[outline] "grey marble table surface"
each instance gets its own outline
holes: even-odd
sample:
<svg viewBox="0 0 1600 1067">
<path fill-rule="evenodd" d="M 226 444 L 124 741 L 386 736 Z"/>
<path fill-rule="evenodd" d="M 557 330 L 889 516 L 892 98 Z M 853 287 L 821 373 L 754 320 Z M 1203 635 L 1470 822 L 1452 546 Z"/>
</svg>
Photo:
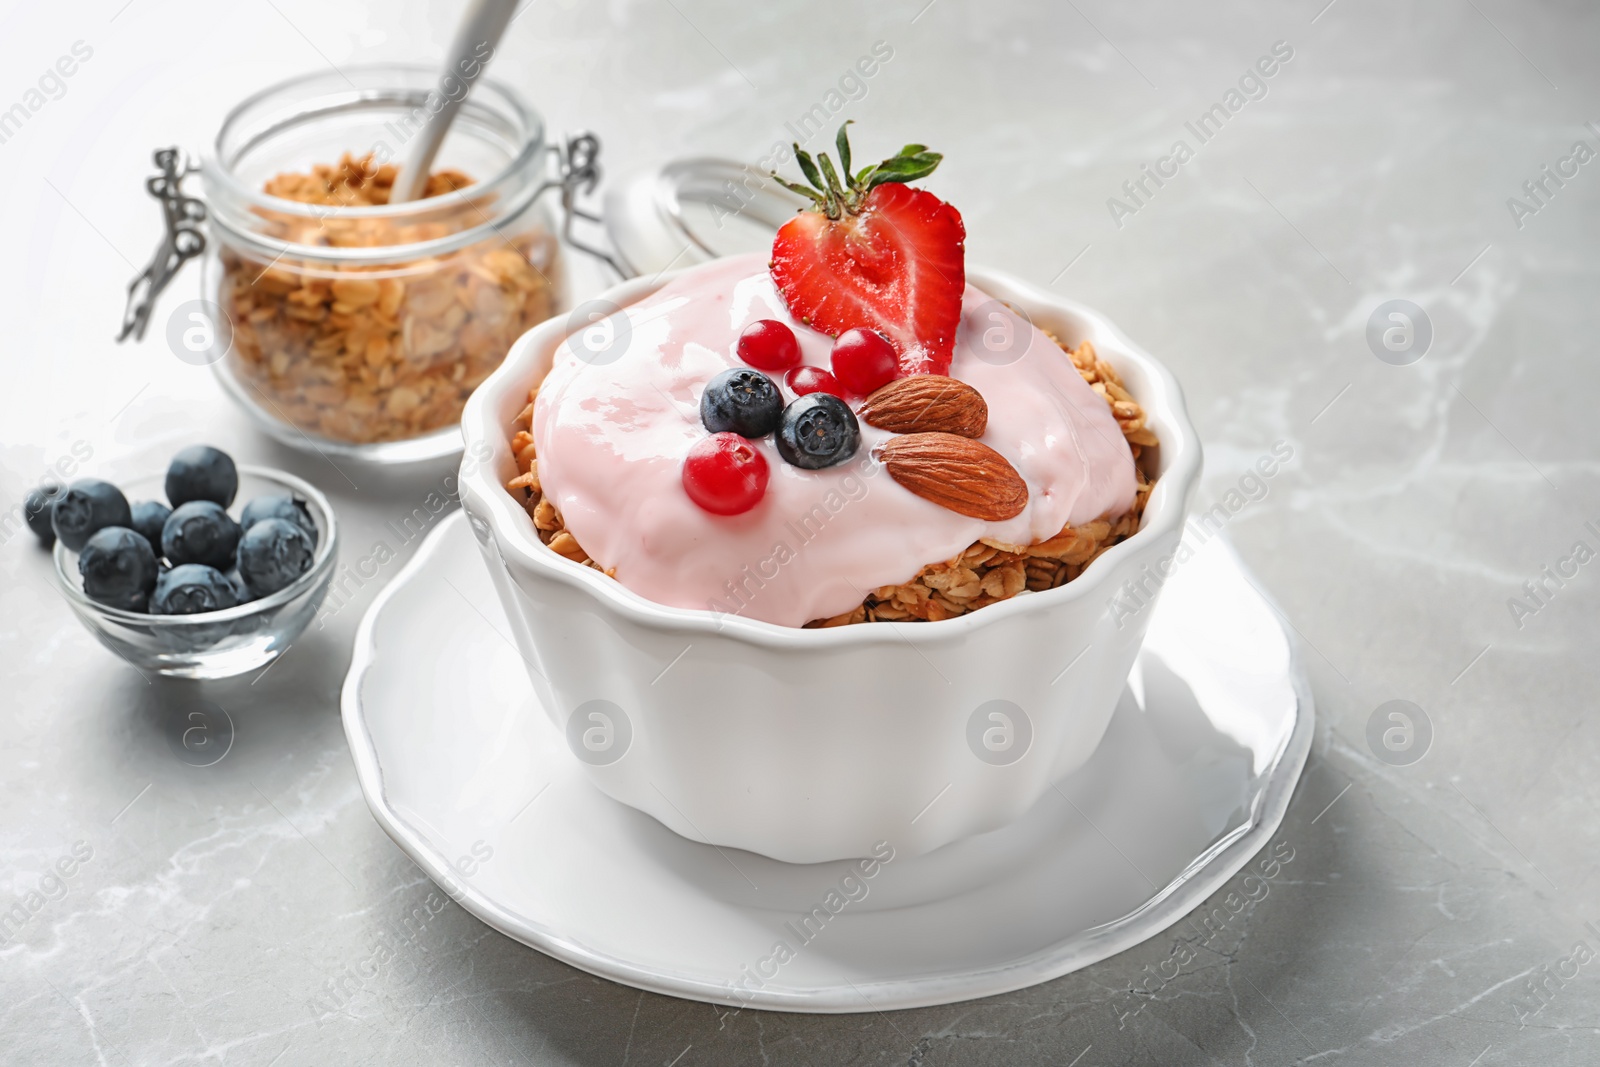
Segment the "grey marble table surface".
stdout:
<svg viewBox="0 0 1600 1067">
<path fill-rule="evenodd" d="M 1600 640 L 1600 298 L 1600 9 L 1570 0 L 1294 0 L 1290 3 L 906 0 L 867 5 L 661 0 L 533 0 L 513 25 L 495 65 L 562 129 L 599 130 L 614 175 L 693 153 L 760 159 L 816 110 L 854 120 L 862 154 L 915 139 L 947 154 L 930 186 L 964 212 L 971 257 L 1102 309 L 1180 376 L 1208 452 L 1199 508 L 1225 504 L 1228 535 L 1298 630 L 1318 706 L 1317 741 L 1278 838 L 1295 849 L 1293 868 L 1172 981 L 1145 983 L 1185 933 L 1180 929 L 1064 979 L 984 1001 L 912 1011 L 819 1017 L 723 1010 L 613 985 L 541 956 L 447 906 L 393 966 L 333 1013 L 316 1008 L 319 991 L 430 893 L 430 883 L 375 825 L 358 790 L 337 707 L 355 625 L 392 565 L 260 675 L 201 685 L 144 678 L 94 642 L 51 587 L 49 558 L 6 518 L 0 560 L 0 910 L 13 916 L 0 943 L 0 1061 L 10 1064 L 995 1064 L 1579 1065 L 1600 1062 L 1600 727 L 1593 723 Z M 195 439 L 311 478 L 336 500 L 351 553 L 384 539 L 403 559 L 417 544 L 396 526 L 442 485 L 447 465 L 397 473 L 336 466 L 269 443 L 231 407 L 208 371 L 173 357 L 163 317 L 200 284 L 180 278 L 143 346 L 113 344 L 124 287 L 155 245 L 157 215 L 141 187 L 154 146 L 205 147 L 228 106 L 280 77 L 351 62 L 432 59 L 448 37 L 457 5 L 439 2 L 95 0 L 74 5 L 8 4 L 0 24 L 0 324 L 0 506 L 8 510 L 58 460 L 111 478 L 151 469 Z M 183 710 L 198 692 L 229 709 L 235 733 L 226 759 L 202 769 L 178 757 Z M 1380 706 L 1409 700 L 1426 737 L 1402 753 L 1368 739 Z M 1410 301 L 1411 340 L 1385 332 L 1393 300 Z M 1280 442 L 1293 456 L 1270 480 L 1248 474 Z M 875 46 L 889 55 L 868 78 L 851 73 Z M 66 856 L 71 877 L 43 879 Z"/>
</svg>

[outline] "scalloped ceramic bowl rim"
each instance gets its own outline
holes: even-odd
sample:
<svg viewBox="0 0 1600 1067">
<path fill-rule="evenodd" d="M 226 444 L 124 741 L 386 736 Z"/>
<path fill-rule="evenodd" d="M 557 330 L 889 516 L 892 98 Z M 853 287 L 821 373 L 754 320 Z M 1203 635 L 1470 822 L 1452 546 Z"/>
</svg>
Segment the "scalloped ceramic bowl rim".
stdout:
<svg viewBox="0 0 1600 1067">
<path fill-rule="evenodd" d="M 496 472 L 511 461 L 509 429 L 499 423 L 507 391 L 515 390 L 525 397 L 540 346 L 555 345 L 589 323 L 575 321 L 572 313 L 547 320 L 520 337 L 499 367 L 469 396 L 461 422 L 465 452 L 460 481 L 464 509 L 487 523 L 501 552 L 518 564 L 544 577 L 584 590 L 607 609 L 640 626 L 688 634 L 712 633 L 761 647 L 802 651 L 911 641 L 915 644 L 941 643 L 1037 609 L 1105 593 L 1104 579 L 1118 561 L 1167 535 L 1178 536 L 1187 516 L 1187 504 L 1200 473 L 1201 451 L 1197 433 L 1189 420 L 1180 385 L 1170 371 L 1102 314 L 1076 302 L 1049 293 L 1004 272 L 969 265 L 966 279 L 989 296 L 1020 306 L 1031 320 L 1042 309 L 1088 322 L 1092 332 L 1105 334 L 1121 348 L 1111 361 L 1126 357 L 1147 373 L 1150 382 L 1135 394 L 1160 439 L 1164 469 L 1150 495 L 1139 531 L 1099 556 L 1079 577 L 1054 589 L 1026 593 L 951 619 L 905 626 L 893 623 L 805 629 L 697 609 L 668 606 L 651 601 L 600 572 L 559 556 L 538 540 L 525 510 L 500 483 Z M 695 266 L 622 282 L 579 306 L 605 301 L 623 309 L 647 297 Z"/>
<path fill-rule="evenodd" d="M 332 567 L 335 560 L 338 535 L 337 519 L 331 503 L 322 492 L 310 483 L 283 470 L 237 463 L 238 473 L 279 485 L 305 497 L 315 504 L 327 521 L 326 529 L 318 541 L 311 567 L 291 584 L 265 597 L 222 610 L 186 615 L 162 615 L 114 608 L 91 599 L 72 580 L 65 567 L 66 556 L 71 552 L 58 539 L 52 550 L 57 584 L 76 608 L 125 625 L 166 627 L 176 630 L 188 626 L 208 626 L 268 612 L 290 602 L 314 586 Z M 129 479 L 129 483 L 139 483 L 163 476 L 157 473 Z"/>
</svg>

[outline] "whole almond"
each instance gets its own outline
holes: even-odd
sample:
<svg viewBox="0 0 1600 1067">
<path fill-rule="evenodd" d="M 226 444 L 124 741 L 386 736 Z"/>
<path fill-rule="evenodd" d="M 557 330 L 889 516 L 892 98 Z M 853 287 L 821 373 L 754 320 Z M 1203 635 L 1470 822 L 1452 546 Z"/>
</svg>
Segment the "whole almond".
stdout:
<svg viewBox="0 0 1600 1067">
<path fill-rule="evenodd" d="M 971 386 L 957 379 L 938 375 L 914 375 L 892 381 L 867 397 L 857 415 L 866 424 L 896 433 L 943 432 L 970 438 L 980 437 L 985 430 L 988 411 L 982 395 Z"/>
<path fill-rule="evenodd" d="M 918 496 L 963 515 L 988 521 L 1003 521 L 1022 513 L 1029 499 L 1026 483 L 1005 457 L 980 442 L 951 433 L 921 432 L 891 438 L 880 448 L 879 457 L 893 479 Z"/>
</svg>

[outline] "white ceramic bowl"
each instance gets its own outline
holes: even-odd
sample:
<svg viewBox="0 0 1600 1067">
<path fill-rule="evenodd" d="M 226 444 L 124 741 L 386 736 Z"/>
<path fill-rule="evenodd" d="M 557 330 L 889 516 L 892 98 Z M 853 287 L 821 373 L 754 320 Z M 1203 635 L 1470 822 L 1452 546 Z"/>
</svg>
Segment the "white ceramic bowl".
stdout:
<svg viewBox="0 0 1600 1067">
<path fill-rule="evenodd" d="M 1137 534 L 1103 554 L 1079 578 L 1055 590 L 1021 595 L 951 620 L 808 630 L 652 603 L 599 572 L 567 561 L 540 543 L 527 513 L 502 485 L 517 474 L 507 429 L 575 323 L 565 316 L 540 325 L 518 340 L 501 367 L 471 396 L 463 416 L 462 499 L 541 702 L 601 790 L 689 838 L 801 864 L 884 853 L 911 856 L 1005 824 L 1027 811 L 1062 776 L 1083 764 L 1098 746 L 1142 640 L 1149 610 L 1112 612 L 1112 598 L 1130 580 L 1156 590 L 1175 553 L 1201 467 L 1201 450 L 1175 378 L 1101 315 L 998 272 L 972 268 L 968 279 L 1070 345 L 1089 338 L 1143 406 L 1160 443 L 1158 476 Z M 623 282 L 601 298 L 626 307 L 671 281 L 672 275 Z"/>
</svg>

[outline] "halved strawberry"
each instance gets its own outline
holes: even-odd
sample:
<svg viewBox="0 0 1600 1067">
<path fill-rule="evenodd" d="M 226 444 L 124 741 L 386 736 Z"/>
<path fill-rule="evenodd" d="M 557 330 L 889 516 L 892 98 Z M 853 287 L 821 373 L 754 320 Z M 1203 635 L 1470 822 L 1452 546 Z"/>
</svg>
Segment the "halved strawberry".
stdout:
<svg viewBox="0 0 1600 1067">
<path fill-rule="evenodd" d="M 896 156 L 851 177 L 846 122 L 836 140 L 849 188 L 844 187 L 826 153 L 819 154 L 820 170 L 809 154 L 794 146 L 801 167 L 816 190 L 778 178 L 786 186 L 811 198 L 816 204 L 781 227 L 774 242 L 770 270 L 777 287 L 795 318 L 832 337 L 857 326 L 877 329 L 890 339 L 898 352 L 902 374 L 949 372 L 964 290 L 964 225 L 957 210 L 928 193 L 903 184 L 931 173 L 942 157 L 920 145 L 908 145 Z"/>
</svg>

